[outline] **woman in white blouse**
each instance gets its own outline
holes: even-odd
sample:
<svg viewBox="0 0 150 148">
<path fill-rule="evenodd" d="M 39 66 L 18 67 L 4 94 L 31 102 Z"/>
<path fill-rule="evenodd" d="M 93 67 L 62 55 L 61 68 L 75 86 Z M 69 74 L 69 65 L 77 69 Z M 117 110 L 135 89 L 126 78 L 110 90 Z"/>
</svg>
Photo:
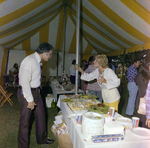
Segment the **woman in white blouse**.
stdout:
<svg viewBox="0 0 150 148">
<path fill-rule="evenodd" d="M 108 60 L 106 56 L 106 55 L 102 54 L 104 55 L 98 55 L 95 57 L 94 66 L 96 69 L 92 72 L 88 74 L 89 73 L 86 73 L 79 67 L 77 70 L 81 72 L 81 79 L 86 81 L 90 81 L 96 78 L 98 83 L 102 89 L 102 96 L 104 103 L 110 107 L 114 107 L 117 112 L 118 110 L 118 106 L 120 99 L 120 95 L 117 88 L 120 84 L 120 80 L 112 69 L 108 68 Z"/>
</svg>

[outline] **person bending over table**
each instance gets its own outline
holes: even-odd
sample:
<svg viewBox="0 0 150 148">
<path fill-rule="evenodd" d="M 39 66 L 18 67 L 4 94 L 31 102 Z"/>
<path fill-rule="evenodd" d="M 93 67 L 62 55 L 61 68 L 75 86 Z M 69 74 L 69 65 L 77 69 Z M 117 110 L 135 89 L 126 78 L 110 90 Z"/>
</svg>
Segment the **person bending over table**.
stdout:
<svg viewBox="0 0 150 148">
<path fill-rule="evenodd" d="M 46 128 L 45 117 L 45 112 L 42 98 L 40 94 L 41 84 L 42 64 L 42 60 L 47 61 L 48 61 L 48 59 L 52 57 L 53 49 L 53 48 L 49 43 L 45 42 L 42 42 L 38 47 L 34 53 L 26 57 L 21 63 L 20 69 L 19 72 L 19 85 L 20 85 L 17 92 L 18 100 L 18 101 L 20 105 L 20 119 L 18 137 L 18 148 L 28 148 L 29 146 L 29 129 L 31 122 L 31 116 L 33 112 L 35 116 L 36 132 L 36 139 L 38 144 L 51 144 L 55 141 L 47 138 Z"/>
<path fill-rule="evenodd" d="M 81 79 L 86 81 L 90 81 L 96 78 L 98 83 L 102 89 L 102 96 L 104 103 L 110 107 L 114 107 L 117 112 L 118 110 L 118 105 L 120 100 L 120 96 L 119 92 L 117 88 L 120 84 L 120 80 L 112 69 L 108 68 L 108 60 L 106 56 L 107 55 L 101 54 L 103 55 L 97 55 L 95 58 L 94 63 L 94 67 L 96 67 L 96 69 L 92 72 L 88 74 L 89 73 L 86 73 L 79 67 L 77 70 L 81 72 Z"/>
</svg>

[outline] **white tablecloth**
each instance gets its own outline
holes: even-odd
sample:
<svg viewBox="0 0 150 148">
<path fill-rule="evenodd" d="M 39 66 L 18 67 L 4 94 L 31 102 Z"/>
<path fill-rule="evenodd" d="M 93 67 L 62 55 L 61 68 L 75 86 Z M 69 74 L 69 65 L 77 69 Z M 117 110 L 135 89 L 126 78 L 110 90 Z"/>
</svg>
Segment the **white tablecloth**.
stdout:
<svg viewBox="0 0 150 148">
<path fill-rule="evenodd" d="M 113 142 L 99 143 L 94 143 L 91 141 L 88 142 L 84 140 L 84 137 L 81 132 L 81 125 L 77 124 L 75 120 L 75 119 L 70 118 L 69 120 L 68 116 L 72 115 L 73 117 L 74 112 L 68 107 L 67 103 L 60 101 L 65 98 L 67 97 L 64 95 L 60 95 L 57 104 L 58 107 L 61 108 L 62 111 L 65 119 L 66 124 L 67 122 L 67 127 L 70 134 L 71 139 L 73 143 L 73 147 L 76 148 L 150 148 L 150 140 L 143 140 L 138 138 L 130 131 L 126 132 L 125 137 L 126 138 L 122 141 Z M 119 116 L 118 112 L 115 116 Z"/>
<path fill-rule="evenodd" d="M 56 80 L 55 80 L 51 82 L 51 85 L 53 93 L 55 98 L 55 102 L 57 102 L 57 95 L 61 95 L 70 94 L 75 94 L 75 89 L 74 89 L 70 91 L 66 91 L 63 89 L 62 88 L 58 89 L 55 87 L 58 85 L 60 85 L 58 81 Z M 83 95 L 84 91 L 79 89 L 78 92 L 80 95 L 82 93 Z"/>
</svg>

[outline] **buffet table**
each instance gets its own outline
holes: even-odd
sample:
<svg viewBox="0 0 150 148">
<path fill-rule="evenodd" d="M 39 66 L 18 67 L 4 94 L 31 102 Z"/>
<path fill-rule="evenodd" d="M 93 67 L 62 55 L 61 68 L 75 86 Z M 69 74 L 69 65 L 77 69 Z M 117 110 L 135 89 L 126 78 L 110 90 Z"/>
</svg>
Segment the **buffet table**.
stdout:
<svg viewBox="0 0 150 148">
<path fill-rule="evenodd" d="M 62 111 L 63 115 L 65 119 L 66 124 L 67 122 L 67 127 L 70 134 L 70 137 L 72 141 L 73 145 L 74 148 L 109 148 L 107 147 L 114 148 L 149 148 L 150 146 L 150 140 L 144 140 L 135 136 L 131 131 L 127 131 L 126 133 L 123 141 L 112 142 L 100 143 L 94 143 L 91 141 L 86 141 L 84 138 L 84 137 L 81 132 L 81 125 L 77 124 L 75 119 L 76 117 L 76 116 L 72 110 L 69 107 L 66 102 L 62 102 L 61 100 L 65 98 L 68 98 L 64 95 L 60 95 L 58 100 L 57 105 Z M 122 116 L 117 113 L 116 112 L 115 117 Z"/>
<path fill-rule="evenodd" d="M 75 89 L 71 90 L 72 91 L 67 91 L 62 88 L 57 88 L 57 85 L 60 85 L 58 81 L 57 80 L 53 80 L 51 83 L 52 90 L 55 98 L 55 102 L 57 102 L 59 95 L 71 94 L 75 94 Z M 79 89 L 78 92 L 80 94 L 84 94 L 84 91 Z"/>
</svg>

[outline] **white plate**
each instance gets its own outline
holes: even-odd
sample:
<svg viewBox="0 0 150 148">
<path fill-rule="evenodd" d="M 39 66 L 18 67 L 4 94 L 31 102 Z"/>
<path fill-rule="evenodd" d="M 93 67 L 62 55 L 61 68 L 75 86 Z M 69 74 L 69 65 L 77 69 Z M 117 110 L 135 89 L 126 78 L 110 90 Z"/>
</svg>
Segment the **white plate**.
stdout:
<svg viewBox="0 0 150 148">
<path fill-rule="evenodd" d="M 139 127 L 134 127 L 136 128 L 132 128 L 132 130 L 131 130 L 134 135 L 139 138 L 143 139 L 147 140 L 145 139 L 150 139 L 150 130 L 145 128 Z"/>
<path fill-rule="evenodd" d="M 132 128 L 132 120 L 129 118 L 122 117 L 118 117 L 115 121 L 125 126 L 126 127 Z"/>
</svg>

